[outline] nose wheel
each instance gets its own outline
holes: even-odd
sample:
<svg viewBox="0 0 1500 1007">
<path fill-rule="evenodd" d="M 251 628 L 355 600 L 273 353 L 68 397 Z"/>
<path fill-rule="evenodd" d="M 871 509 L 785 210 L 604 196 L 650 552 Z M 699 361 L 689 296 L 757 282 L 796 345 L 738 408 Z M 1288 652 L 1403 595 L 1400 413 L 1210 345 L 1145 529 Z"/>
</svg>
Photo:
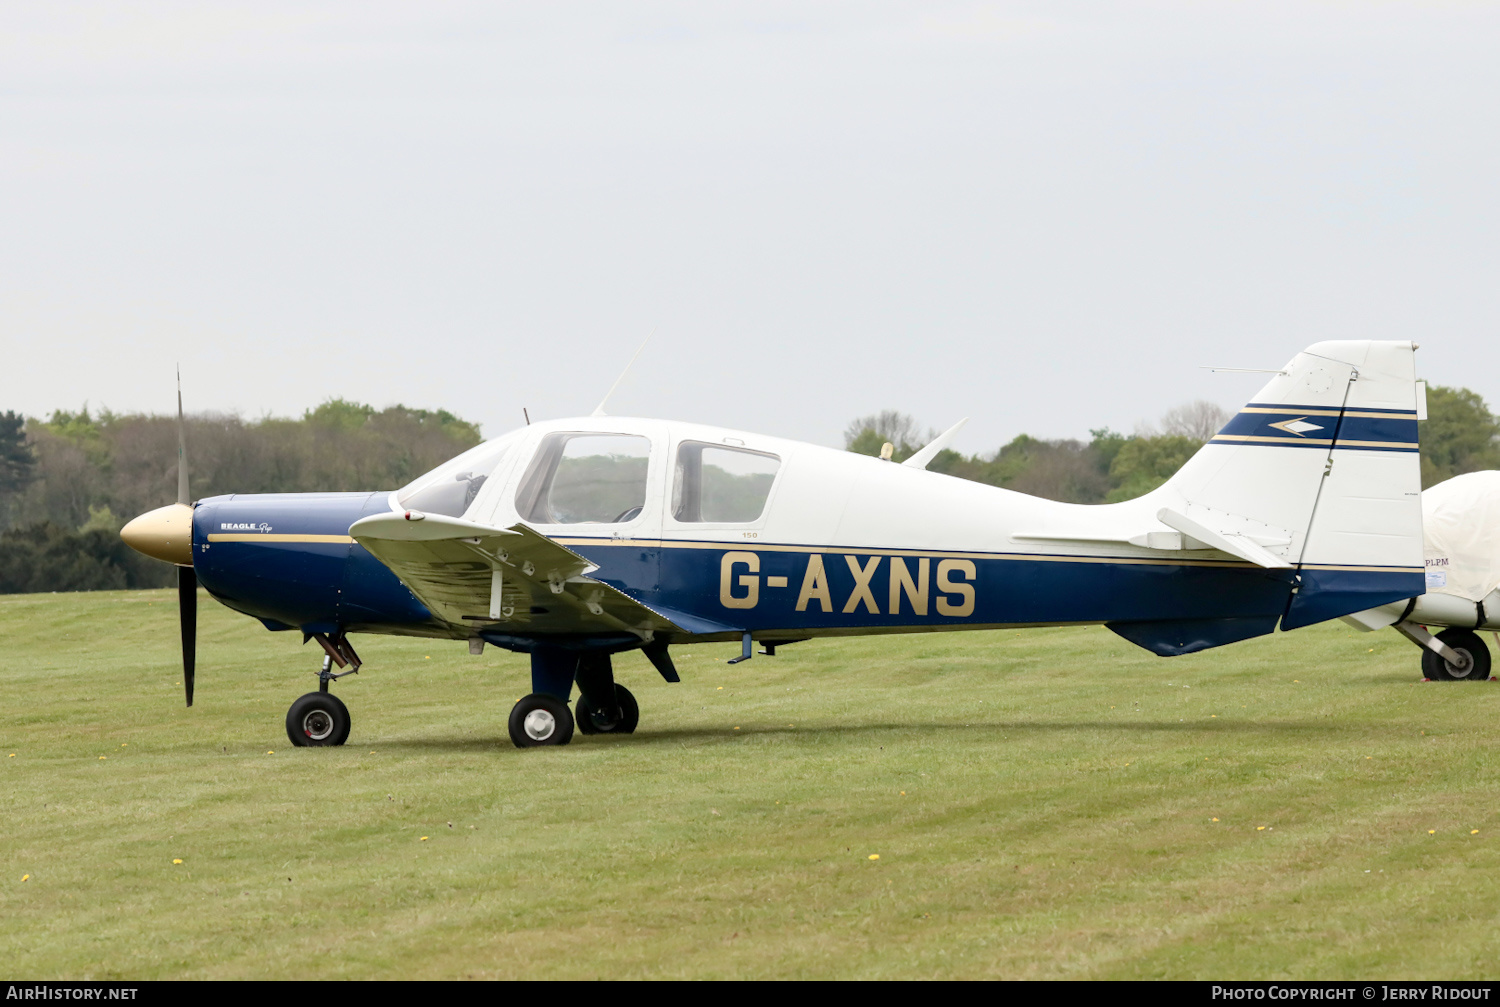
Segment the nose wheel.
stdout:
<svg viewBox="0 0 1500 1007">
<path fill-rule="evenodd" d="M 290 742 L 297 747 L 339 746 L 345 743 L 350 732 L 351 720 L 347 707 L 337 696 L 327 692 L 312 692 L 302 696 L 291 705 L 286 718 L 286 730 Z"/>
<path fill-rule="evenodd" d="M 319 692 L 305 694 L 292 704 L 286 718 L 286 729 L 290 742 L 297 747 L 339 746 L 345 744 L 350 732 L 351 718 L 346 705 L 329 691 L 329 684 L 345 676 L 358 673 L 362 661 L 342 632 L 330 637 L 320 633 L 309 635 L 326 651 L 319 674 Z M 339 668 L 349 667 L 347 671 L 336 673 L 332 670 L 336 662 Z"/>
</svg>

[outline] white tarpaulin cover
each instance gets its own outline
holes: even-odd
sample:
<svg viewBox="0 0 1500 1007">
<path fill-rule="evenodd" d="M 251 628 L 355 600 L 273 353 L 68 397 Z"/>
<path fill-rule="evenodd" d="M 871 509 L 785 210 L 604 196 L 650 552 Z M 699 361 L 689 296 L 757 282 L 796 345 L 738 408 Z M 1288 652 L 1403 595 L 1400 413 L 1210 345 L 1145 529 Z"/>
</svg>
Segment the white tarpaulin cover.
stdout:
<svg viewBox="0 0 1500 1007">
<path fill-rule="evenodd" d="M 1450 594 L 1474 602 L 1481 601 L 1500 585 L 1500 471 L 1482 471 L 1457 476 L 1422 492 L 1426 566 L 1426 590 L 1430 593 Z"/>
</svg>

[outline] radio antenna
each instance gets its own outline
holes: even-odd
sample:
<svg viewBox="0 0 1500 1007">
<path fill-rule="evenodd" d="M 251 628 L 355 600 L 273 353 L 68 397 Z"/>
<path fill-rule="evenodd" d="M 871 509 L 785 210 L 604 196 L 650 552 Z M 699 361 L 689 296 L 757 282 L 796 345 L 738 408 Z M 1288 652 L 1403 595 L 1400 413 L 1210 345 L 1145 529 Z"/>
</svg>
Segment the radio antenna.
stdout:
<svg viewBox="0 0 1500 1007">
<path fill-rule="evenodd" d="M 605 416 L 605 406 L 650 340 L 656 331 L 656 327 L 653 328 L 632 357 L 629 362 L 596 408 L 589 416 L 593 417 Z"/>
</svg>

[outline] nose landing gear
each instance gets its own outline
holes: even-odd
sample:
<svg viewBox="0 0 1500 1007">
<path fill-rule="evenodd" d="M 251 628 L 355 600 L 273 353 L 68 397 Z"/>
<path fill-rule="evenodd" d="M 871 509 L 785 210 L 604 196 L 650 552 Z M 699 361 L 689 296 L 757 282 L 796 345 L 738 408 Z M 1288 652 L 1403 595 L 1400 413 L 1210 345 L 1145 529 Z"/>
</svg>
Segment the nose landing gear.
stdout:
<svg viewBox="0 0 1500 1007">
<path fill-rule="evenodd" d="M 303 694 L 289 708 L 286 719 L 286 728 L 289 741 L 296 747 L 340 746 L 346 743 L 351 727 L 351 718 L 346 705 L 329 691 L 330 683 L 348 675 L 357 673 L 361 665 L 358 655 L 341 632 L 330 638 L 321 633 L 311 635 L 324 648 L 325 655 L 319 675 L 319 691 Z M 332 670 L 336 662 L 340 668 L 349 667 L 348 671 L 336 673 Z"/>
</svg>

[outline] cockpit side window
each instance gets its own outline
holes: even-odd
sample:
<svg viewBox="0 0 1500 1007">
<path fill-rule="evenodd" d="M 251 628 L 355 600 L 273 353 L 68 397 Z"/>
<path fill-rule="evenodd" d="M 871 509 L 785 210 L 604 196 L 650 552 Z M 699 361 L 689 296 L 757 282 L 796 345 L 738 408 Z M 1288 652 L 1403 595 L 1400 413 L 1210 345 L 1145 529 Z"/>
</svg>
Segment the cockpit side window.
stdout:
<svg viewBox="0 0 1500 1007">
<path fill-rule="evenodd" d="M 747 523 L 758 520 L 764 511 L 780 464 L 780 458 L 772 454 L 699 442 L 684 442 L 679 446 L 673 486 L 672 511 L 675 520 L 682 522 Z"/>
<path fill-rule="evenodd" d="M 545 436 L 517 492 L 516 507 L 523 520 L 541 524 L 620 524 L 638 518 L 646 502 L 650 439 L 637 435 L 582 433 L 556 433 Z"/>
<path fill-rule="evenodd" d="M 510 444 L 510 438 L 480 444 L 424 475 L 397 492 L 397 502 L 405 509 L 460 518 L 472 503 L 486 480 L 499 467 Z"/>
</svg>

